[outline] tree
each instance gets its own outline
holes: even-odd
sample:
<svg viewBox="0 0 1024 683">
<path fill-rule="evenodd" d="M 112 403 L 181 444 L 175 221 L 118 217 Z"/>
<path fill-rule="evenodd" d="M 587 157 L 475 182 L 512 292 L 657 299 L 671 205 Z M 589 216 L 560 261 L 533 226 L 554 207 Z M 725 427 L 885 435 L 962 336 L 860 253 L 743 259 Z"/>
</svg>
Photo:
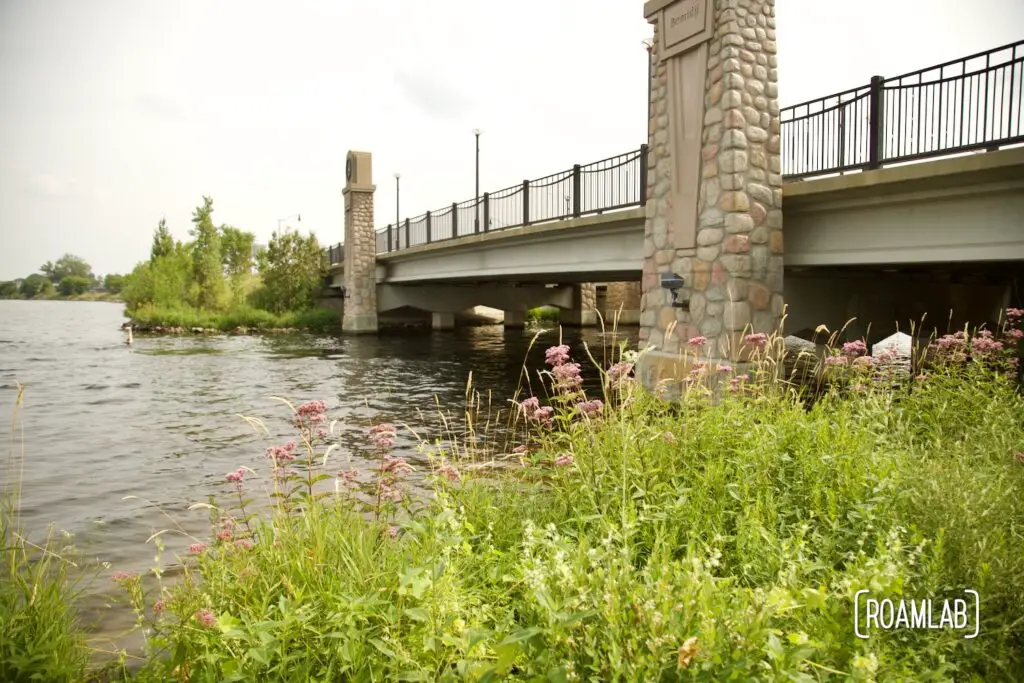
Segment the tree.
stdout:
<svg viewBox="0 0 1024 683">
<path fill-rule="evenodd" d="M 123 288 L 126 276 L 118 274 L 107 274 L 103 279 L 103 286 L 106 291 L 111 294 L 119 294 Z"/>
<path fill-rule="evenodd" d="M 189 231 L 192 237 L 191 252 L 193 267 L 192 275 L 195 288 L 194 304 L 200 309 L 215 310 L 220 308 L 224 299 L 224 281 L 222 273 L 221 241 L 219 232 L 212 220 L 213 206 L 213 198 L 204 195 L 202 206 L 196 208 L 192 217 L 193 228 Z"/>
<path fill-rule="evenodd" d="M 26 298 L 33 298 L 37 296 L 50 294 L 53 290 L 53 283 L 51 279 L 45 275 L 37 273 L 33 273 L 25 278 L 21 284 L 21 295 Z"/>
<path fill-rule="evenodd" d="M 154 233 L 150 259 L 151 262 L 163 256 L 170 255 L 175 246 L 175 242 L 168 229 L 164 218 L 161 218 Z"/>
<path fill-rule="evenodd" d="M 0 283 L 0 298 L 9 299 L 17 297 L 19 293 L 18 283 L 14 281 L 5 281 Z"/>
<path fill-rule="evenodd" d="M 92 285 L 93 282 L 91 277 L 85 277 L 74 275 L 67 275 L 61 279 L 58 285 L 58 290 L 63 296 L 79 295 L 88 291 Z"/>
<path fill-rule="evenodd" d="M 64 278 L 69 276 L 82 277 L 92 279 L 92 269 L 89 263 L 80 257 L 72 254 L 65 254 L 54 263 L 47 261 L 40 269 L 54 284 L 58 283 Z"/>
<path fill-rule="evenodd" d="M 151 261 L 140 263 L 125 279 L 121 293 L 121 297 L 129 311 L 134 311 L 143 306 L 148 305 L 168 309 L 179 308 L 188 303 L 192 282 L 192 258 L 186 245 L 175 243 L 170 253 Z"/>
<path fill-rule="evenodd" d="M 315 294 L 321 286 L 326 273 L 321 247 L 314 235 L 303 236 L 293 231 L 287 231 L 283 234 L 274 233 L 265 251 L 258 255 L 259 269 L 264 285 L 255 296 L 258 305 L 272 312 L 278 313 L 302 310 L 313 306 Z"/>
</svg>

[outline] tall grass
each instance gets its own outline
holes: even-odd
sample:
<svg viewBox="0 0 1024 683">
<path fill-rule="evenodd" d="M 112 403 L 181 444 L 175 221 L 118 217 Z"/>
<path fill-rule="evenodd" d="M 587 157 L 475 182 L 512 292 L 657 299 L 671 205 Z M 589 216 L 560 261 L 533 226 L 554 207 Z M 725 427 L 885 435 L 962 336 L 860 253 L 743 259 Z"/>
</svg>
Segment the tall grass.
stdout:
<svg viewBox="0 0 1024 683">
<path fill-rule="evenodd" d="M 51 531 L 37 543 L 28 538 L 20 522 L 20 489 L 24 452 L 15 445 L 14 439 L 18 426 L 18 414 L 23 404 L 23 387 L 19 386 L 11 426 L 12 439 L 2 500 L 0 504 L 0 537 L 3 547 L 0 563 L 0 680 L 7 682 L 37 681 L 74 682 L 85 680 L 90 655 L 73 604 L 78 593 L 69 571 L 74 564 L 62 555 L 61 545 Z"/>
<path fill-rule="evenodd" d="M 146 597 L 133 577 L 120 577 L 149 635 L 150 658 L 140 680 L 562 680 L 1009 681 L 1024 678 L 1024 406 L 1010 378 L 1015 368 L 973 335 L 964 335 L 920 359 L 914 374 L 897 381 L 849 344 L 822 368 L 836 379 L 809 407 L 791 385 L 756 371 L 713 383 L 699 363 L 680 401 L 659 401 L 630 378 L 633 360 L 626 353 L 585 371 L 562 345 L 547 350 L 548 369 L 530 375 L 535 392 L 489 418 L 473 410 L 459 427 L 446 416 L 447 435 L 421 444 L 428 457 L 429 497 L 408 495 L 408 462 L 391 454 L 396 427 L 377 424 L 366 437 L 378 464 L 361 472 L 336 463 L 329 420 L 318 402 L 295 408 L 296 442 L 270 448 L 265 463 L 230 473 L 221 505 L 211 505 L 211 542 L 195 546 L 181 583 Z M 859 639 L 853 631 L 853 597 L 861 588 L 886 597 L 957 597 L 967 587 L 980 593 L 981 635 L 966 641 L 962 632 L 897 630 Z M 480 463 L 501 460 L 478 446 L 480 429 L 510 419 L 514 436 L 505 461 L 518 465 L 500 474 Z M 271 513 L 254 518 L 245 507 L 261 486 L 272 493 Z M 584 395 L 580 379 L 584 372 L 599 373 L 605 389 L 600 399 Z M 757 362 L 771 367 L 773 342 L 753 337 L 765 350 Z M 491 404 L 467 390 L 477 410 Z"/>
</svg>

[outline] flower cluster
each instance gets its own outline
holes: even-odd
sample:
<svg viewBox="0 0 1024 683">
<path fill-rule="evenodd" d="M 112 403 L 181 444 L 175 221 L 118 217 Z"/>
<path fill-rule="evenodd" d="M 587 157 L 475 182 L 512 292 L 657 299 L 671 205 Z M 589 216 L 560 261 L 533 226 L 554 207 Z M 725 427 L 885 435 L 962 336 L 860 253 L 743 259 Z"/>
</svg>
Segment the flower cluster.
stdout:
<svg viewBox="0 0 1024 683">
<path fill-rule="evenodd" d="M 550 347 L 545 351 L 545 362 L 553 367 L 557 367 L 569 362 L 570 358 L 570 350 L 568 346 L 564 344 Z"/>
<path fill-rule="evenodd" d="M 549 406 L 541 407 L 537 397 L 530 397 L 520 402 L 520 407 L 527 421 L 534 421 L 546 426 L 551 424 L 553 413 L 553 408 Z"/>
<path fill-rule="evenodd" d="M 607 372 L 608 381 L 613 384 L 618 383 L 627 378 L 634 369 L 634 364 L 630 362 L 621 361 L 610 366 Z"/>
<path fill-rule="evenodd" d="M 744 343 L 749 346 L 756 348 L 763 348 L 767 345 L 768 339 L 768 335 L 764 333 L 754 333 L 744 336 Z"/>
<path fill-rule="evenodd" d="M 706 337 L 702 335 L 701 335 L 690 338 L 687 343 L 692 346 L 700 348 L 706 345 L 707 341 L 708 341 Z"/>
<path fill-rule="evenodd" d="M 265 453 L 267 458 L 273 462 L 275 468 L 281 466 L 285 463 L 293 461 L 296 457 L 296 451 L 297 445 L 294 441 L 290 441 L 281 446 L 276 446 L 268 447 Z"/>
<path fill-rule="evenodd" d="M 861 357 L 867 355 L 867 347 L 864 341 L 860 340 L 856 340 L 847 342 L 842 345 L 842 355 L 850 359 Z"/>
<path fill-rule="evenodd" d="M 603 409 L 604 405 L 602 401 L 598 399 L 592 399 L 594 400 L 584 401 L 577 404 L 577 408 L 583 415 L 592 415 L 600 413 Z"/>
<path fill-rule="evenodd" d="M 378 450 L 387 451 L 394 447 L 397 434 L 396 429 L 391 424 L 381 423 L 371 427 L 369 432 L 371 442 Z"/>
</svg>

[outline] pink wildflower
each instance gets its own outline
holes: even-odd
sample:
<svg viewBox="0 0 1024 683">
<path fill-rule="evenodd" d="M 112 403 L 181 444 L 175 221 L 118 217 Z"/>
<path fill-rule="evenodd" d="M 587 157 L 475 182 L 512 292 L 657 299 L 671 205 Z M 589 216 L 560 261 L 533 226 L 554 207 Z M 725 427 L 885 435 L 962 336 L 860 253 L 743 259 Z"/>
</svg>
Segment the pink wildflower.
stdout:
<svg viewBox="0 0 1024 683">
<path fill-rule="evenodd" d="M 971 342 L 971 346 L 972 354 L 982 357 L 994 355 L 1003 350 L 1003 346 L 1002 342 L 991 339 L 991 333 L 984 335 L 980 334 L 974 337 Z"/>
<path fill-rule="evenodd" d="M 847 365 L 849 360 L 847 356 L 828 356 L 824 358 L 824 362 L 826 366 L 843 366 Z"/>
<path fill-rule="evenodd" d="M 230 529 L 225 528 L 217 531 L 215 535 L 218 541 L 226 541 L 232 539 L 232 533 Z"/>
<path fill-rule="evenodd" d="M 864 341 L 860 340 L 855 340 L 853 341 L 847 342 L 842 345 L 842 351 L 843 355 L 852 358 L 863 356 L 867 351 L 867 347 Z"/>
<path fill-rule="evenodd" d="M 852 359 L 851 364 L 855 367 L 870 367 L 876 365 L 876 359 L 870 356 L 860 356 Z"/>
<path fill-rule="evenodd" d="M 603 402 L 595 398 L 594 400 L 581 402 L 576 407 L 585 415 L 592 415 L 601 412 L 604 406 Z"/>
<path fill-rule="evenodd" d="M 371 427 L 369 431 L 371 440 L 374 446 L 381 450 L 388 450 L 394 447 L 396 439 L 397 433 L 394 427 L 390 424 L 382 423 Z"/>
<path fill-rule="evenodd" d="M 198 542 L 189 545 L 189 551 L 194 554 L 200 554 L 208 547 L 206 543 Z"/>
<path fill-rule="evenodd" d="M 154 603 L 153 608 L 156 615 L 162 614 L 166 607 L 166 600 L 160 599 Z"/>
<path fill-rule="evenodd" d="M 239 539 L 235 542 L 236 546 L 237 546 L 246 550 L 249 550 L 253 548 L 253 544 L 251 540 L 247 539 Z"/>
<path fill-rule="evenodd" d="M 122 571 L 117 571 L 112 574 L 111 578 L 113 582 L 120 584 L 135 578 L 136 575 L 134 573 Z"/>
<path fill-rule="evenodd" d="M 633 364 L 626 362 L 620 362 L 612 365 L 607 372 L 608 380 L 611 382 L 618 382 L 627 377 L 633 370 Z"/>
<path fill-rule="evenodd" d="M 396 539 L 399 534 L 399 527 L 395 526 L 391 526 L 386 529 L 382 532 L 390 539 Z"/>
<path fill-rule="evenodd" d="M 346 486 L 353 486 L 357 481 L 359 471 L 353 468 L 347 471 L 339 471 L 338 476 L 339 480 Z"/>
<path fill-rule="evenodd" d="M 322 401 L 316 400 L 299 405 L 296 409 L 296 421 L 302 425 L 322 423 L 325 419 L 325 414 L 327 410 L 326 404 Z"/>
<path fill-rule="evenodd" d="M 1019 341 L 1024 338 L 1024 330 L 1017 328 L 1013 328 L 1006 331 L 1006 337 L 1011 340 L 1015 341 Z"/>
<path fill-rule="evenodd" d="M 446 479 L 452 482 L 460 480 L 460 474 L 457 468 L 446 462 L 439 470 L 440 474 Z"/>
<path fill-rule="evenodd" d="M 582 384 L 581 369 L 579 364 L 566 362 L 555 366 L 551 372 L 555 380 L 556 388 L 566 391 L 572 391 L 578 388 Z"/>
<path fill-rule="evenodd" d="M 527 445 L 521 444 L 513 448 L 512 452 L 516 454 L 525 454 L 527 451 Z"/>
<path fill-rule="evenodd" d="M 732 366 L 727 364 L 719 365 L 718 370 L 719 372 L 727 374 L 732 372 L 733 370 Z"/>
<path fill-rule="evenodd" d="M 397 503 L 401 501 L 402 497 L 401 491 L 399 489 L 391 487 L 386 481 L 380 480 L 378 484 L 378 494 L 380 499 Z"/>
<path fill-rule="evenodd" d="M 554 410 L 551 406 L 545 406 L 538 409 L 534 414 L 534 419 L 545 425 L 550 425 L 551 423 Z"/>
<path fill-rule="evenodd" d="M 708 341 L 706 337 L 702 335 L 698 335 L 689 339 L 687 343 L 692 346 L 699 347 L 705 346 Z"/>
<path fill-rule="evenodd" d="M 216 623 L 216 618 L 212 611 L 204 608 L 197 611 L 194 616 L 197 621 L 204 627 L 208 628 L 213 627 Z"/>
<path fill-rule="evenodd" d="M 231 472 L 226 475 L 226 480 L 231 483 L 235 483 L 237 488 L 241 490 L 244 477 L 246 473 L 245 468 L 240 467 L 235 471 Z"/>
<path fill-rule="evenodd" d="M 754 334 L 749 334 L 744 337 L 744 343 L 755 348 L 762 348 L 767 344 L 768 338 L 767 334 L 763 333 L 752 333 Z"/>
<path fill-rule="evenodd" d="M 413 469 L 404 458 L 385 455 L 381 461 L 380 471 L 399 475 L 413 472 Z"/>
<path fill-rule="evenodd" d="M 523 411 L 524 415 L 528 420 L 533 419 L 540 406 L 538 398 L 532 396 L 523 400 L 520 404 L 520 406 Z"/>
<path fill-rule="evenodd" d="M 1006 308 L 1006 317 L 1008 322 L 1012 325 L 1016 325 L 1024 319 L 1024 309 L 1014 308 Z"/>
<path fill-rule="evenodd" d="M 558 367 L 568 362 L 570 358 L 570 350 L 568 346 L 564 344 L 550 347 L 545 351 L 545 362 L 553 367 Z"/>
<path fill-rule="evenodd" d="M 555 466 L 562 467 L 568 466 L 572 464 L 574 460 L 572 456 L 568 454 L 564 454 L 557 457 L 554 462 Z"/>
</svg>

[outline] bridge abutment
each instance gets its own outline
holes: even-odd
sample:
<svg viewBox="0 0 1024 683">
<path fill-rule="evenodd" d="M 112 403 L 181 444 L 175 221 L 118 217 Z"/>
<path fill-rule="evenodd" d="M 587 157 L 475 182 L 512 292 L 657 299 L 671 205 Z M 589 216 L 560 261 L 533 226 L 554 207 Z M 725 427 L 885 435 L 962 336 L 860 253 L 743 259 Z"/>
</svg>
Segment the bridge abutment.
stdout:
<svg viewBox="0 0 1024 683">
<path fill-rule="evenodd" d="M 521 329 L 525 327 L 526 321 L 526 310 L 504 310 L 504 315 L 503 326 L 507 329 Z"/>
<path fill-rule="evenodd" d="M 372 183 L 371 153 L 349 151 L 346 165 L 346 184 L 342 192 L 344 199 L 344 305 L 342 319 L 342 331 L 349 333 L 374 333 L 378 331 L 377 286 L 376 269 L 376 243 L 374 227 L 374 197 L 375 187 Z"/>
<path fill-rule="evenodd" d="M 616 323 L 624 325 L 638 325 L 641 305 L 641 282 L 613 282 L 606 285 L 605 296 L 600 308 L 606 327 Z"/>
<path fill-rule="evenodd" d="M 645 354 L 638 373 L 645 385 L 679 388 L 694 361 L 734 364 L 742 359 L 744 334 L 776 331 L 782 317 L 782 191 L 774 0 L 648 0 L 644 13 L 654 26 L 654 43 L 651 51 L 650 134 L 640 329 L 641 346 L 654 347 Z"/>
<path fill-rule="evenodd" d="M 596 285 L 592 283 L 572 284 L 572 304 L 571 308 L 559 310 L 559 321 L 561 325 L 569 327 L 588 327 L 596 325 L 597 318 L 596 309 Z"/>
</svg>

